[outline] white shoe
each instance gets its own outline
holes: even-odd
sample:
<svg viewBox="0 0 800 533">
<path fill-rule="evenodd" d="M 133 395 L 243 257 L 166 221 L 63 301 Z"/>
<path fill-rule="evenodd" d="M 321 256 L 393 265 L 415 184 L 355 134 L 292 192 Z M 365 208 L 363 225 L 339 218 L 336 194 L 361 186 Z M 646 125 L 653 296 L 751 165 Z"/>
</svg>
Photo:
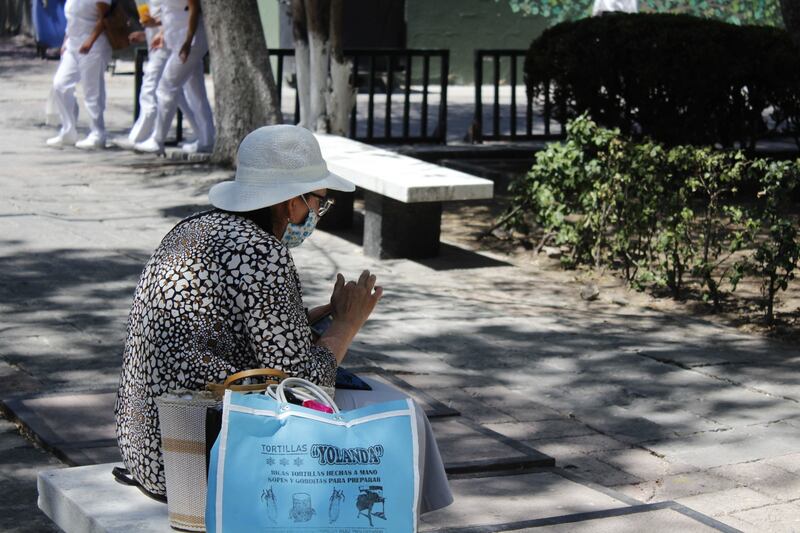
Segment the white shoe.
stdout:
<svg viewBox="0 0 800 533">
<path fill-rule="evenodd" d="M 86 138 L 76 143 L 74 147 L 85 150 L 89 150 L 104 149 L 106 144 L 106 138 L 98 136 L 93 134 L 89 134 Z"/>
<path fill-rule="evenodd" d="M 132 149 L 135 143 L 131 141 L 128 136 L 118 136 L 111 139 L 111 144 L 123 149 Z"/>
<path fill-rule="evenodd" d="M 182 142 L 180 144 L 180 148 L 184 151 L 186 147 L 190 145 L 196 144 L 199 142 L 197 138 L 191 137 L 192 138 L 187 138 Z"/>
<path fill-rule="evenodd" d="M 192 143 L 184 143 L 181 148 L 184 153 L 210 153 L 213 151 L 213 147 L 203 146 L 199 145 L 199 141 L 196 141 Z"/>
<path fill-rule="evenodd" d="M 138 152 L 160 154 L 164 154 L 164 146 L 151 138 L 142 142 L 134 144 L 134 150 Z"/>
<path fill-rule="evenodd" d="M 47 139 L 46 145 L 51 147 L 60 148 L 64 146 L 70 146 L 75 145 L 78 139 L 77 133 L 74 131 L 70 131 L 72 132 L 60 133 L 54 137 Z"/>
</svg>

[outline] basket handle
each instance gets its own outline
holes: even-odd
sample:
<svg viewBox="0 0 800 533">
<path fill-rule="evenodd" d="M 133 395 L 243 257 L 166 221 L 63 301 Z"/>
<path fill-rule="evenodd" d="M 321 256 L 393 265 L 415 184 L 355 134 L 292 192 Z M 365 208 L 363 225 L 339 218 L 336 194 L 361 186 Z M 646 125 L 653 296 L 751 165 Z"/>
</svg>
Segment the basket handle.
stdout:
<svg viewBox="0 0 800 533">
<path fill-rule="evenodd" d="M 269 383 L 275 384 L 288 377 L 288 375 L 281 371 L 269 368 L 263 368 L 261 369 L 254 369 L 237 372 L 227 377 L 223 383 L 206 383 L 206 390 L 211 391 L 218 400 L 222 398 L 225 390 L 231 390 L 239 392 L 247 392 L 264 391 Z M 266 378 L 267 383 L 260 383 L 244 385 L 235 385 L 234 383 L 242 379 L 259 376 Z"/>
<path fill-rule="evenodd" d="M 226 378 L 222 385 L 226 389 L 231 387 L 234 382 L 244 379 L 257 376 L 262 377 L 267 377 L 271 381 L 279 381 L 288 378 L 288 375 L 279 370 L 268 368 L 262 368 L 260 369 L 253 369 L 241 371 L 231 375 Z M 263 386 L 259 385 L 258 386 L 263 389 Z"/>
</svg>

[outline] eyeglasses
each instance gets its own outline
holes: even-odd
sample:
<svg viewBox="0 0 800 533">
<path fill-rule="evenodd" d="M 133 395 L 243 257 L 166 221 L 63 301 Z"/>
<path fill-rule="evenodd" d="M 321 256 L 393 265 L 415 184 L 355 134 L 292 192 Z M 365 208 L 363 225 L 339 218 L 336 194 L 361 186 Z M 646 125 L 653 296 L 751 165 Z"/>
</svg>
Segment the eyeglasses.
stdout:
<svg viewBox="0 0 800 533">
<path fill-rule="evenodd" d="M 319 200 L 319 208 L 317 212 L 318 216 L 321 217 L 325 215 L 335 204 L 335 200 L 326 196 L 320 195 L 313 192 L 309 192 L 305 194 L 315 197 Z"/>
</svg>

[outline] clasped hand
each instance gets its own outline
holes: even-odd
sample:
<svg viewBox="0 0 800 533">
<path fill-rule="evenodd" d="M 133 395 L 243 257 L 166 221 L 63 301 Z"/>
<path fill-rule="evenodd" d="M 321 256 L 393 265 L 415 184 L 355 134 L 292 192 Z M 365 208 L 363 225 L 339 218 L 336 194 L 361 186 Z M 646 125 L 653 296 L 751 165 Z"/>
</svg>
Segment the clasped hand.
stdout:
<svg viewBox="0 0 800 533">
<path fill-rule="evenodd" d="M 346 281 L 342 274 L 338 274 L 330 301 L 334 319 L 343 321 L 353 328 L 353 333 L 357 332 L 365 323 L 383 294 L 383 288 L 376 285 L 376 277 L 367 270 L 364 270 L 357 281 Z"/>
</svg>

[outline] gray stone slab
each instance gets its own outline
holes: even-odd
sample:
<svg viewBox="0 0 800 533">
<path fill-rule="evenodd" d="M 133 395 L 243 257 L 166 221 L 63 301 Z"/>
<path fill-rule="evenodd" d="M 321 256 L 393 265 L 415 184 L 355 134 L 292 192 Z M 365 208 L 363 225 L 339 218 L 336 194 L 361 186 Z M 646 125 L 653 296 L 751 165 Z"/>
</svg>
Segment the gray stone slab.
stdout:
<svg viewBox="0 0 800 533">
<path fill-rule="evenodd" d="M 768 531 L 771 533 L 794 533 L 800 530 L 800 505 L 793 503 L 782 503 L 734 513 L 731 516 L 741 520 L 751 525 L 750 531 Z"/>
<path fill-rule="evenodd" d="M 353 371 L 358 375 L 363 375 L 376 380 L 392 385 L 401 389 L 418 403 L 424 410 L 428 418 L 433 418 L 445 416 L 457 416 L 461 413 L 456 409 L 449 407 L 426 392 L 410 384 L 403 378 L 390 373 L 376 370 L 354 368 Z"/>
<path fill-rule="evenodd" d="M 549 420 L 562 420 L 566 418 L 561 413 L 543 404 L 536 402 L 521 392 L 500 385 L 489 385 L 478 387 L 468 386 L 465 391 L 476 399 L 492 407 L 510 415 L 518 422 L 533 422 Z"/>
<path fill-rule="evenodd" d="M 705 514 L 712 516 L 722 516 L 732 513 L 779 503 L 774 499 L 746 487 L 736 487 L 731 489 L 695 495 L 676 499 L 680 503 Z"/>
<path fill-rule="evenodd" d="M 459 417 L 432 419 L 431 423 L 437 443 L 448 473 L 474 472 L 509 469 L 536 466 L 554 466 L 554 460 L 531 447 Z"/>
<path fill-rule="evenodd" d="M 665 533 L 683 532 L 688 533 L 707 533 L 718 531 L 718 529 L 700 522 L 673 509 L 660 509 L 656 510 L 635 513 L 619 516 L 592 519 L 556 525 L 520 529 L 514 531 L 533 533 L 613 533 L 632 532 Z"/>
<path fill-rule="evenodd" d="M 613 488 L 635 499 L 646 502 L 653 502 L 676 499 L 699 494 L 733 489 L 738 486 L 736 482 L 710 471 L 697 471 L 679 474 L 667 475 L 655 480 L 646 481 L 638 484 L 617 486 Z"/>
<path fill-rule="evenodd" d="M 702 433 L 681 438 L 647 443 L 646 447 L 665 457 L 701 468 L 711 468 L 731 464 L 758 460 L 793 453 L 800 449 L 800 431 L 794 426 L 779 421 L 779 423 L 754 425 L 735 428 L 729 431 Z"/>
<path fill-rule="evenodd" d="M 597 432 L 578 422 L 573 419 L 565 418 L 560 419 L 551 419 L 535 421 L 491 424 L 484 424 L 489 428 L 511 438 L 519 440 L 525 440 L 548 439 L 579 436 L 596 434 Z"/>
<path fill-rule="evenodd" d="M 708 471 L 733 480 L 765 495 L 784 501 L 800 500 L 800 476 L 768 463 L 762 460 L 744 463 L 727 465 Z"/>
<path fill-rule="evenodd" d="M 498 524 L 584 512 L 625 507 L 626 504 L 608 495 L 550 472 L 497 477 L 487 477 L 450 480 L 455 499 L 451 506 L 422 516 L 420 522 L 420 531 L 431 531 L 446 527 L 451 528 Z"/>
<path fill-rule="evenodd" d="M 556 458 L 558 462 L 567 461 L 574 457 L 581 456 L 603 450 L 620 450 L 629 448 L 627 444 L 599 433 L 580 436 L 545 439 L 537 439 L 524 441 L 528 444 L 540 451 Z"/>
<path fill-rule="evenodd" d="M 116 440 L 113 410 L 116 396 L 115 392 L 72 394 L 59 394 L 6 401 L 5 405 L 32 431 L 49 446 L 58 447 L 65 445 L 71 448 L 80 447 L 80 443 L 115 442 Z"/>
<path fill-rule="evenodd" d="M 567 459 L 559 459 L 558 462 L 559 467 L 597 484 L 608 487 L 619 485 L 635 484 L 643 481 L 642 479 L 598 459 L 590 455 L 584 456 L 574 456 Z"/>
<path fill-rule="evenodd" d="M 118 447 L 115 443 L 111 446 L 76 448 L 63 448 L 59 449 L 58 453 L 71 464 L 82 466 L 109 463 L 121 461 L 121 455 Z"/>
<path fill-rule="evenodd" d="M 125 533 L 129 532 L 148 533 L 166 533 L 172 531 L 168 523 L 167 506 L 144 495 L 136 488 L 117 483 L 111 474 L 112 464 L 102 464 L 40 473 L 38 478 L 39 508 L 67 533 Z"/>
</svg>

